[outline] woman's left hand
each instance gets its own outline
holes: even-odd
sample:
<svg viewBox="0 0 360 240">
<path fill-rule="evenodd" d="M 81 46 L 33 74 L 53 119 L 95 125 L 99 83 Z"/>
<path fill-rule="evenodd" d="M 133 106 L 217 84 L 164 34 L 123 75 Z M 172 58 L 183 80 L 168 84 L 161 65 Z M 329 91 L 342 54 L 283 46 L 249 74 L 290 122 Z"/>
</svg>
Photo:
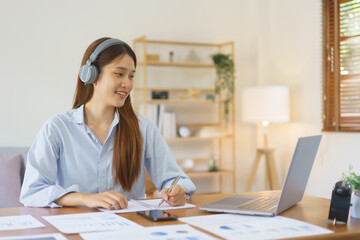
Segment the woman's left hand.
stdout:
<svg viewBox="0 0 360 240">
<path fill-rule="evenodd" d="M 170 193 L 167 193 L 168 189 L 169 188 L 166 188 L 162 189 L 161 194 L 162 198 L 168 203 L 173 206 L 180 206 L 185 205 L 186 201 L 186 192 L 179 184 L 175 184 Z"/>
</svg>

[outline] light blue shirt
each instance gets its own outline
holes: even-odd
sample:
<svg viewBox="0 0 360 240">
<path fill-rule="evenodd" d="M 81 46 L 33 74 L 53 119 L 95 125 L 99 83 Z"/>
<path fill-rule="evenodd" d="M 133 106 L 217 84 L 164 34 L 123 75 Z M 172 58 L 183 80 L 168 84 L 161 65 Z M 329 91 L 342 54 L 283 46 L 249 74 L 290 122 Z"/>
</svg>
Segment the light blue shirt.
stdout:
<svg viewBox="0 0 360 240">
<path fill-rule="evenodd" d="M 155 125 L 146 117 L 138 115 L 140 129 L 143 140 L 143 145 L 140 174 L 129 192 L 123 190 L 120 184 L 114 185 L 112 173 L 112 165 L 114 138 L 119 119 L 119 113 L 115 114 L 106 139 L 103 146 L 92 131 L 84 122 L 84 105 L 65 113 L 56 115 L 44 123 L 33 144 L 29 150 L 24 180 L 21 191 L 20 201 L 26 206 L 41 207 L 59 207 L 54 201 L 70 192 L 93 193 L 98 193 L 112 190 L 123 194 L 129 199 L 136 199 L 145 198 L 145 166 L 153 183 L 158 190 L 170 187 L 172 180 L 180 174 L 181 178 L 178 183 L 185 189 L 188 195 L 193 194 L 196 188 L 192 182 L 178 166 L 165 140 Z"/>
</svg>

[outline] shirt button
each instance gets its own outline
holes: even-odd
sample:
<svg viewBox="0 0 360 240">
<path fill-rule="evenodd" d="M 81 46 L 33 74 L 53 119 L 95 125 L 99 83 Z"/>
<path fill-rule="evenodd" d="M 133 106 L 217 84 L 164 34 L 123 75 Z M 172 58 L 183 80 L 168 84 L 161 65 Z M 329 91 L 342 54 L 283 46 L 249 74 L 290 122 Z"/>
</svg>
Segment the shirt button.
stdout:
<svg viewBox="0 0 360 240">
<path fill-rule="evenodd" d="M 103 183 L 102 181 L 101 186 L 104 186 L 104 182 Z"/>
<path fill-rule="evenodd" d="M 101 157 L 101 161 L 104 161 L 106 159 L 102 158 Z"/>
</svg>

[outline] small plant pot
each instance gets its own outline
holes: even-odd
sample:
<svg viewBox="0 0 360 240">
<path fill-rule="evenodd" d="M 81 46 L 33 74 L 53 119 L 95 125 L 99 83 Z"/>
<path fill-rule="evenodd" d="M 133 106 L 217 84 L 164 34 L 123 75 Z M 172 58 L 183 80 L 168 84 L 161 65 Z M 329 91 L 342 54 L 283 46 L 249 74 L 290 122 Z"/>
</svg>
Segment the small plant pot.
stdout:
<svg viewBox="0 0 360 240">
<path fill-rule="evenodd" d="M 352 193 L 351 202 L 352 206 L 350 211 L 351 217 L 355 218 L 359 218 L 360 220 L 360 191 L 358 190 L 354 190 Z"/>
</svg>

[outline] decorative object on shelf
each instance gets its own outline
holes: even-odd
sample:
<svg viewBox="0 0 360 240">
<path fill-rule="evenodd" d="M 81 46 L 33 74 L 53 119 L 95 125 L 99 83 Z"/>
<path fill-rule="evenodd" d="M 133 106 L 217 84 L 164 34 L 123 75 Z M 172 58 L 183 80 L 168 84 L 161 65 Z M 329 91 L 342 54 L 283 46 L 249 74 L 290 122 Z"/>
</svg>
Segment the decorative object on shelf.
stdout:
<svg viewBox="0 0 360 240">
<path fill-rule="evenodd" d="M 215 95 L 213 94 L 207 94 L 206 96 L 206 100 L 213 100 L 214 102 L 215 99 Z"/>
<path fill-rule="evenodd" d="M 217 158 L 214 157 L 210 159 L 209 167 L 209 171 L 212 172 L 217 172 L 218 170 L 217 162 Z"/>
<path fill-rule="evenodd" d="M 228 120 L 229 111 L 229 104 L 231 101 L 233 97 L 234 91 L 234 63 L 230 56 L 231 55 L 221 54 L 223 53 L 220 53 L 212 55 L 212 58 L 216 68 L 217 78 L 215 82 L 215 94 L 218 95 L 222 92 L 224 92 L 224 111 L 226 120 Z"/>
<path fill-rule="evenodd" d="M 343 179 L 348 182 L 351 186 L 352 190 L 351 203 L 351 209 L 350 211 L 351 217 L 358 218 L 360 218 L 360 174 L 356 174 L 353 170 L 353 166 L 351 164 L 349 167 L 349 172 L 347 173 L 343 173 Z"/>
<path fill-rule="evenodd" d="M 185 138 L 190 136 L 191 135 L 191 131 L 190 130 L 187 126 L 179 126 L 178 131 L 179 138 L 180 137 Z"/>
<path fill-rule="evenodd" d="M 168 99 L 168 91 L 152 91 L 152 99 Z"/>
<path fill-rule="evenodd" d="M 159 54 L 146 54 L 146 60 L 150 62 L 159 62 Z"/>
<path fill-rule="evenodd" d="M 195 63 L 199 63 L 201 62 L 199 57 L 196 53 L 195 50 L 192 49 L 189 53 L 186 58 L 186 62 Z"/>
<path fill-rule="evenodd" d="M 196 135 L 199 137 L 204 138 L 211 138 L 224 137 L 230 134 L 224 129 L 220 127 L 208 126 L 205 127 L 203 127 L 198 130 Z"/>
<path fill-rule="evenodd" d="M 196 100 L 200 99 L 199 98 L 200 93 L 201 91 L 197 89 L 193 88 L 188 88 L 188 92 L 185 94 L 180 95 L 180 99 L 183 99 L 192 98 Z"/>
<path fill-rule="evenodd" d="M 173 62 L 174 60 L 174 53 L 175 52 L 171 51 L 169 53 L 169 62 Z"/>
<path fill-rule="evenodd" d="M 276 169 L 274 155 L 275 148 L 268 148 L 268 128 L 269 123 L 284 123 L 289 122 L 289 91 L 288 87 L 282 86 L 257 86 L 255 87 L 249 87 L 244 89 L 242 93 L 242 114 L 244 122 L 257 123 L 259 128 L 260 127 L 259 123 L 262 123 L 262 129 L 264 136 L 264 146 L 261 148 L 257 148 L 257 151 L 246 188 L 246 191 L 250 191 L 255 178 L 257 167 L 263 154 L 267 162 L 265 171 L 269 173 L 266 179 L 265 189 L 275 190 L 280 188 L 279 181 Z"/>
<path fill-rule="evenodd" d="M 189 158 L 188 159 L 184 159 L 184 160 L 181 165 L 183 170 L 186 171 L 192 171 L 194 167 L 194 165 L 195 165 L 193 160 Z"/>
<path fill-rule="evenodd" d="M 328 219 L 333 220 L 333 225 L 335 225 L 337 221 L 344 222 L 346 223 L 348 219 L 349 210 L 350 206 L 351 194 L 351 186 L 348 182 L 343 180 L 344 181 L 338 181 L 335 185 L 332 192 L 331 202 L 330 206 Z"/>
</svg>

